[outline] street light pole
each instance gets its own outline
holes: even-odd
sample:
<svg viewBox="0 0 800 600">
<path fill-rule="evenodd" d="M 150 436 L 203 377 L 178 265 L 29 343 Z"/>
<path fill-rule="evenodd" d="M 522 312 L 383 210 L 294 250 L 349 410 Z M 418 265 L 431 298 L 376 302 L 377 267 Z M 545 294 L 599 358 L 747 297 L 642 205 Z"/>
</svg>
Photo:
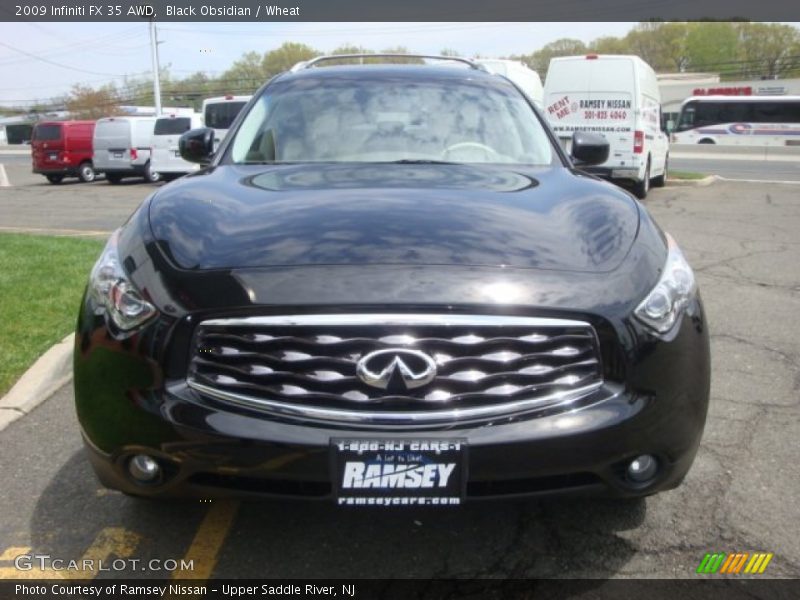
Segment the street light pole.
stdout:
<svg viewBox="0 0 800 600">
<path fill-rule="evenodd" d="M 160 73 L 159 66 L 157 34 L 156 27 L 154 19 L 150 19 L 149 23 L 153 77 L 153 86 L 156 116 L 160 116 L 162 111 L 161 102 L 160 79 Z"/>
</svg>

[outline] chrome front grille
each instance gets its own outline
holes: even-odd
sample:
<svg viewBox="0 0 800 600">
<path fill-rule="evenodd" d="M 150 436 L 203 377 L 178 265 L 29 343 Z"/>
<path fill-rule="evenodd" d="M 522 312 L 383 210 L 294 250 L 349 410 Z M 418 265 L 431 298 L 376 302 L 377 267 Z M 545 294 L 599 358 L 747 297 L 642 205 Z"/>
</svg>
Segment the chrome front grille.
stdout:
<svg viewBox="0 0 800 600">
<path fill-rule="evenodd" d="M 382 425 L 406 425 L 484 420 L 569 403 L 590 394 L 603 383 L 597 338 L 591 324 L 573 320 L 485 315 L 417 314 L 334 314 L 215 319 L 202 322 L 196 330 L 188 379 L 189 387 L 218 400 L 246 405 L 281 415 L 309 420 Z M 356 373 L 359 360 L 378 350 L 396 350 L 402 359 L 404 350 L 416 350 L 434 360 L 436 373 L 431 382 L 414 389 L 404 388 L 404 382 L 384 390 L 368 384 Z"/>
</svg>

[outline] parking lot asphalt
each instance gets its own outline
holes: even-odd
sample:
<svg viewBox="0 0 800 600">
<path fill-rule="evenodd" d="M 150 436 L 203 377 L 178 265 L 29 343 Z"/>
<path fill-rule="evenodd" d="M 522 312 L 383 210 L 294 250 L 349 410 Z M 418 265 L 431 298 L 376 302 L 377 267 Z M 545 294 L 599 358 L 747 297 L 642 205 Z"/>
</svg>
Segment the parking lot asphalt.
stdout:
<svg viewBox="0 0 800 600">
<path fill-rule="evenodd" d="M 84 184 L 76 178 L 70 178 L 57 185 L 50 184 L 43 176 L 32 173 L 29 165 L 7 164 L 5 168 L 11 187 L 0 187 L 0 232 L 7 231 L 26 230 L 34 232 L 105 237 L 122 224 L 143 199 L 161 184 L 144 183 L 141 178 L 124 179 L 119 185 L 113 186 L 101 178 L 90 184 Z"/>
<path fill-rule="evenodd" d="M 798 186 L 718 182 L 706 187 L 681 187 L 653 190 L 645 203 L 661 226 L 673 234 L 696 269 L 711 328 L 713 375 L 709 420 L 698 457 L 684 484 L 678 489 L 638 501 L 579 499 L 469 504 L 458 509 L 340 510 L 326 503 L 274 502 L 157 502 L 138 500 L 102 489 L 93 477 L 83 452 L 69 385 L 30 414 L 0 432 L 0 579 L 22 576 L 13 566 L 16 555 L 31 552 L 67 560 L 89 557 L 194 560 L 194 571 L 177 572 L 178 577 L 528 577 L 696 577 L 695 570 L 706 552 L 774 552 L 765 576 L 800 577 L 800 502 L 800 323 L 800 201 Z M 149 184 L 110 186 L 104 183 L 51 186 L 43 181 L 27 183 L 15 174 L 15 187 L 0 190 L 0 227 L 101 231 L 115 228 L 151 189 Z M 170 577 L 162 571 L 128 569 L 118 573 L 88 573 L 99 576 Z"/>
</svg>

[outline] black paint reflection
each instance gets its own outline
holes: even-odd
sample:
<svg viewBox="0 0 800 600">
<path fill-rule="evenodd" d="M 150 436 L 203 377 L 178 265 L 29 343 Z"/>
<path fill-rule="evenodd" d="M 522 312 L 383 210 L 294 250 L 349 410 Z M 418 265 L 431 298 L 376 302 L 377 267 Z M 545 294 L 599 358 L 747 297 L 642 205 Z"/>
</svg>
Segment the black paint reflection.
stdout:
<svg viewBox="0 0 800 600">
<path fill-rule="evenodd" d="M 182 268 L 199 269 L 293 265 L 403 264 L 410 265 L 478 265 L 596 272 L 610 272 L 623 260 L 635 237 L 638 220 L 636 204 L 623 191 L 576 176 L 564 168 L 531 168 L 515 172 L 496 167 L 421 165 L 371 165 L 368 169 L 319 164 L 298 166 L 225 167 L 185 181 L 182 185 L 163 188 L 152 202 L 150 212 L 155 237 Z"/>
</svg>

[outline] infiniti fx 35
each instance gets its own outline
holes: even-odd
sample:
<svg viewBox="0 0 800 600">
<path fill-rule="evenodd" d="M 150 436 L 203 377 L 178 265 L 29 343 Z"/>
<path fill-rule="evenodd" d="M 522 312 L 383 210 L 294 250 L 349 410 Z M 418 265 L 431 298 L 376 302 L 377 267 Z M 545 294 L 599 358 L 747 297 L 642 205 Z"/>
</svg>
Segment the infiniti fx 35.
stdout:
<svg viewBox="0 0 800 600">
<path fill-rule="evenodd" d="M 384 64 L 375 56 L 366 65 L 317 59 L 275 77 L 257 92 L 216 149 L 211 129 L 191 130 L 180 139 L 181 155 L 204 168 L 156 190 L 111 237 L 92 271 L 79 313 L 73 369 L 77 412 L 91 463 L 103 485 L 137 496 L 247 496 L 325 499 L 341 506 L 456 505 L 480 499 L 566 493 L 640 497 L 678 486 L 691 466 L 702 435 L 709 397 L 709 333 L 693 272 L 673 238 L 659 228 L 642 204 L 628 193 L 580 170 L 607 159 L 608 145 L 599 133 L 575 132 L 567 155 L 532 102 L 510 81 L 466 60 Z"/>
</svg>

